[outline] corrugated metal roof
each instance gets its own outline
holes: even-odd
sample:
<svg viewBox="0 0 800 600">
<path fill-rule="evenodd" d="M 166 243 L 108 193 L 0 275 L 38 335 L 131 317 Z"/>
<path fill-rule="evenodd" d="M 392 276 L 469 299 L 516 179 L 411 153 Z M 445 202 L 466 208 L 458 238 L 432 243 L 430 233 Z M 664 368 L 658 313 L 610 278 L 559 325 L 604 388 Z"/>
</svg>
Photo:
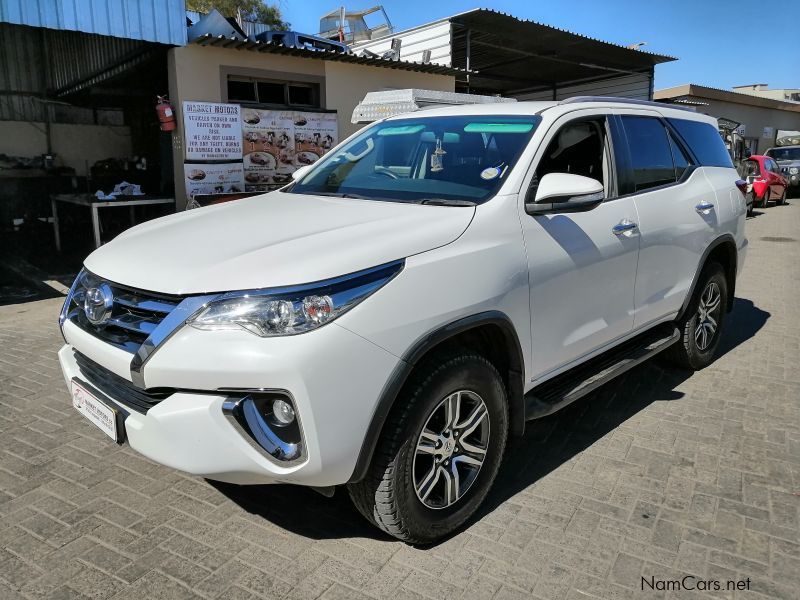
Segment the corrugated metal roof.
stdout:
<svg viewBox="0 0 800 600">
<path fill-rule="evenodd" d="M 543 92 L 553 96 L 558 89 L 624 77 L 646 75 L 650 77 L 656 64 L 673 60 L 673 57 L 630 48 L 491 9 L 474 9 L 383 37 L 354 45 L 355 52 L 365 47 L 376 52 L 386 50 L 392 37 L 402 40 L 401 57 L 419 54 L 427 48 L 442 56 L 452 66 L 469 67 L 470 77 L 457 82 L 457 88 L 479 93 L 525 94 Z M 428 36 L 428 31 L 444 26 L 448 35 Z M 649 81 L 644 93 L 650 97 Z M 439 49 L 443 43 L 449 44 L 446 50 Z"/>
<path fill-rule="evenodd" d="M 627 52 L 652 57 L 652 64 L 678 60 L 678 58 L 673 56 L 654 53 L 648 51 L 637 49 L 632 49 L 620 44 L 610 42 L 543 23 L 530 19 L 523 19 L 507 13 L 493 9 L 483 8 L 477 8 L 449 17 L 450 21 L 467 21 L 472 19 L 496 15 L 504 19 L 522 24 L 532 25 L 538 28 L 542 28 L 580 38 L 595 43 L 626 51 Z"/>
<path fill-rule="evenodd" d="M 0 0 L 0 22 L 59 30 L 78 31 L 116 37 L 178 45 L 186 44 L 185 0 Z"/>
<path fill-rule="evenodd" d="M 193 41 L 193 44 L 272 54 L 288 55 L 314 59 L 402 70 L 455 76 L 467 73 L 464 69 L 457 69 L 443 65 L 358 56 L 351 54 L 320 50 L 311 50 L 304 48 L 297 48 L 269 42 L 262 42 L 248 39 L 244 40 L 239 40 L 222 36 L 214 37 L 208 34 Z"/>
</svg>

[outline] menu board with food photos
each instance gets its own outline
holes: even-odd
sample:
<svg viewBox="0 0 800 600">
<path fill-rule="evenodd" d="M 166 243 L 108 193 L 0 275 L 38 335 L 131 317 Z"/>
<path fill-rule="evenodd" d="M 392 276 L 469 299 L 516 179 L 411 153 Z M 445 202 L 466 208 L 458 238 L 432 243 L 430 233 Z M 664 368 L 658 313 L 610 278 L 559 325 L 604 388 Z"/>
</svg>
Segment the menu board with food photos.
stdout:
<svg viewBox="0 0 800 600">
<path fill-rule="evenodd" d="M 191 199 L 198 194 L 209 194 L 236 193 L 244 191 L 244 175 L 242 163 L 184 163 L 185 182 L 187 197 Z"/>
<path fill-rule="evenodd" d="M 291 173 L 299 167 L 314 163 L 338 142 L 337 113 L 326 113 L 248 108 L 242 108 L 243 165 L 246 191 L 260 191 L 280 186 L 291 181 Z"/>
</svg>

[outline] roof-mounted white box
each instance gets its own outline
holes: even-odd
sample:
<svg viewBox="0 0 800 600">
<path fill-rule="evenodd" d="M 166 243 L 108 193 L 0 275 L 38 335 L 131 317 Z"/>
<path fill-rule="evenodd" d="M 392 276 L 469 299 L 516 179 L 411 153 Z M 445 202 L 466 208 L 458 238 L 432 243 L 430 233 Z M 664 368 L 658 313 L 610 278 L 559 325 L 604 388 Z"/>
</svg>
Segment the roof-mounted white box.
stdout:
<svg viewBox="0 0 800 600">
<path fill-rule="evenodd" d="M 373 92 L 369 92 L 353 111 L 351 122 L 355 124 L 370 123 L 390 116 L 437 107 L 454 105 L 516 102 L 516 99 L 491 96 L 417 89 L 401 89 Z"/>
</svg>

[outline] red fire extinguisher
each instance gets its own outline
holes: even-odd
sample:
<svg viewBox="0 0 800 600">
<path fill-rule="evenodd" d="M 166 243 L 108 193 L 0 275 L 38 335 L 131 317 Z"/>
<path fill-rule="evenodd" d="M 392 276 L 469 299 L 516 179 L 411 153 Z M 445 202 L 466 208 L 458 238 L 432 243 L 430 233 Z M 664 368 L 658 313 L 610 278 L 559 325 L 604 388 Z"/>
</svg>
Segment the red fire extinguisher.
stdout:
<svg viewBox="0 0 800 600">
<path fill-rule="evenodd" d="M 172 131 L 176 128 L 176 121 L 173 109 L 167 97 L 165 96 L 157 96 L 158 102 L 156 106 L 161 131 L 167 132 Z"/>
</svg>

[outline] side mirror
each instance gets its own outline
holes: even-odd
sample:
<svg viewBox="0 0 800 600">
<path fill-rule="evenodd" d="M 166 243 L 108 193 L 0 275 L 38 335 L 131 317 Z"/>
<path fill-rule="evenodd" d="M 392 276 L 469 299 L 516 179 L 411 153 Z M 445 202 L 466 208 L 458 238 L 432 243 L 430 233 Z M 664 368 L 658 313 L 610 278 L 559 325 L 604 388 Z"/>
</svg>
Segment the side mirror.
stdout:
<svg viewBox="0 0 800 600">
<path fill-rule="evenodd" d="M 531 215 L 538 215 L 556 212 L 560 213 L 569 212 L 581 212 L 591 210 L 600 204 L 604 198 L 604 188 L 602 183 L 594 179 L 578 175 L 565 173 L 551 173 L 545 175 L 538 184 L 534 200 L 526 196 L 525 207 L 526 212 Z"/>
<path fill-rule="evenodd" d="M 313 165 L 305 165 L 296 169 L 291 175 L 293 181 L 298 181 L 305 176 L 312 166 Z"/>
</svg>

